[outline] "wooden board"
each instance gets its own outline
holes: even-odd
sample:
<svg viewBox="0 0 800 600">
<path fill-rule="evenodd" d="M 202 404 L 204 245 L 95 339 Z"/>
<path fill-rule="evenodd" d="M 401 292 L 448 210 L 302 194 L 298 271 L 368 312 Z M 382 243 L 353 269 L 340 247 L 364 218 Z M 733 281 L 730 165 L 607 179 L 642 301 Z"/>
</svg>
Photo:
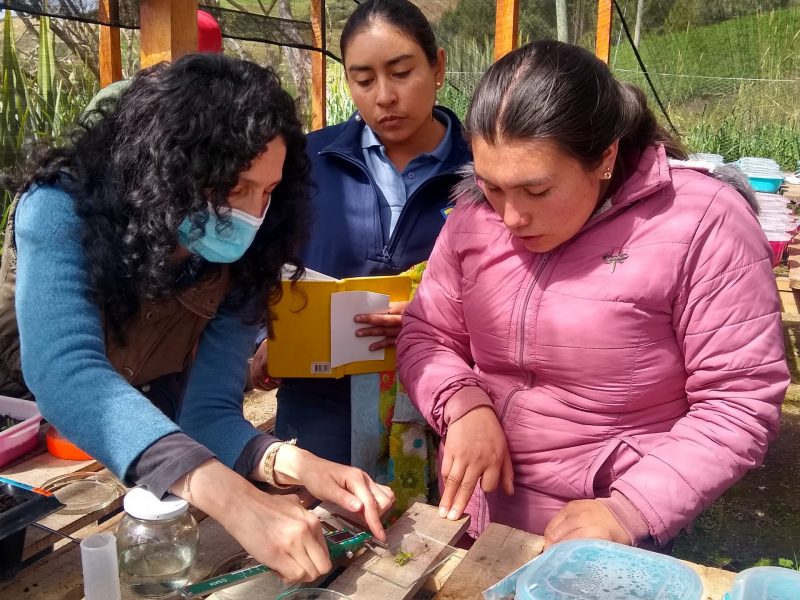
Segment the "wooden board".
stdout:
<svg viewBox="0 0 800 600">
<path fill-rule="evenodd" d="M 423 579 L 409 588 L 402 588 L 362 569 L 364 565 L 372 556 L 369 552 L 357 558 L 328 588 L 346 595 L 353 600 L 407 600 L 413 598 L 416 592 L 426 583 Z M 415 502 L 387 531 L 389 546 L 399 543 L 409 533 L 419 533 L 446 544 L 452 544 L 460 538 L 468 526 L 469 519 L 465 517 L 457 521 L 451 521 L 438 517 L 438 507 Z"/>
<path fill-rule="evenodd" d="M 736 574 L 732 572 L 710 567 L 707 567 L 686 561 L 682 561 L 698 573 L 703 584 L 703 600 L 720 600 L 726 592 L 730 591 L 734 578 Z"/>
<path fill-rule="evenodd" d="M 780 301 L 781 308 L 781 312 L 790 315 L 800 315 L 800 289 L 794 289 L 789 277 L 784 276 L 776 277 L 776 284 Z M 793 246 L 790 246 L 789 253 L 790 266 L 795 262 L 800 273 L 800 243 L 797 247 L 797 254 L 793 255 Z"/>
<path fill-rule="evenodd" d="M 482 592 L 541 553 L 544 543 L 543 537 L 492 522 L 483 532 L 436 596 L 434 600 L 482 600 Z"/>
</svg>

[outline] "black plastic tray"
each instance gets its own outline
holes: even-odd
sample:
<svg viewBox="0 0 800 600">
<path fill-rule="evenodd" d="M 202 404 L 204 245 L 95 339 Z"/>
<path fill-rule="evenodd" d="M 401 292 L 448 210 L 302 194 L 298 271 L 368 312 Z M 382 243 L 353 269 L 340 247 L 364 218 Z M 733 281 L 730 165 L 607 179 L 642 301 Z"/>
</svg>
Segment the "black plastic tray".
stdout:
<svg viewBox="0 0 800 600">
<path fill-rule="evenodd" d="M 5 581 L 13 578 L 19 568 L 24 546 L 26 527 L 63 507 L 61 503 L 52 495 L 47 495 L 2 482 L 0 486 L 0 496 L 13 499 L 16 505 L 0 513 L 0 581 Z"/>
<path fill-rule="evenodd" d="M 0 541 L 63 507 L 54 495 L 47 495 L 28 490 L 6 483 L 0 483 L 0 496 L 7 496 L 13 498 L 17 505 L 0 513 Z"/>
</svg>

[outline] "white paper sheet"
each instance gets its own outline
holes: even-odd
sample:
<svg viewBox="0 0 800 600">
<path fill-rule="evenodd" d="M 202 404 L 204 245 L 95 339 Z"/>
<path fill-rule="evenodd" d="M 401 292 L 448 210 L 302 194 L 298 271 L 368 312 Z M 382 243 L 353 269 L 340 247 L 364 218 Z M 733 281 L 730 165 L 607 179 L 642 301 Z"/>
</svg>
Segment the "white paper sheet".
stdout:
<svg viewBox="0 0 800 600">
<path fill-rule="evenodd" d="M 362 323 L 356 323 L 353 319 L 356 314 L 379 313 L 386 313 L 389 308 L 390 297 L 386 294 L 358 291 L 338 292 L 331 295 L 331 367 L 337 367 L 352 362 L 371 360 L 383 360 L 385 356 L 385 349 L 370 351 L 368 346 L 382 338 L 376 337 L 356 337 L 355 330 L 368 326 Z"/>
</svg>

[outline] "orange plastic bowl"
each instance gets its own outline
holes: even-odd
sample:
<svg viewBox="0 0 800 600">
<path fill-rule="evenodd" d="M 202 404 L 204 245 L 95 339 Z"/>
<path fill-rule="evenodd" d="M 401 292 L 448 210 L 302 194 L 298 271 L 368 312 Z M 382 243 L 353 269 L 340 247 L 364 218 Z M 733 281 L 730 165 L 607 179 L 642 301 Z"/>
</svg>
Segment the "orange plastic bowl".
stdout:
<svg viewBox="0 0 800 600">
<path fill-rule="evenodd" d="M 88 460 L 92 460 L 92 457 L 60 435 L 55 427 L 51 426 L 46 434 L 46 445 L 49 452 L 52 456 L 63 459 L 79 461 Z"/>
</svg>

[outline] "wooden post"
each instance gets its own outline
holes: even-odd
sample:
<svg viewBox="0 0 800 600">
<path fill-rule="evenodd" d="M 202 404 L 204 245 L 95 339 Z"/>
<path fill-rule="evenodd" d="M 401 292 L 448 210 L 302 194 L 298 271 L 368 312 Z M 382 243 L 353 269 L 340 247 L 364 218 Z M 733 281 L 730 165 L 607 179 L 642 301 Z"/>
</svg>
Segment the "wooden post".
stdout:
<svg viewBox="0 0 800 600">
<path fill-rule="evenodd" d="M 612 20 L 613 4 L 612 0 L 599 0 L 598 4 L 596 42 L 596 56 L 608 64 L 610 59 L 611 34 L 612 28 Z"/>
<path fill-rule="evenodd" d="M 163 61 L 171 61 L 187 53 L 197 51 L 197 0 L 140 0 L 140 66 L 144 68 Z"/>
<path fill-rule="evenodd" d="M 100 86 L 105 87 L 114 82 L 122 79 L 120 35 L 119 28 L 105 25 L 100 25 L 99 56 Z M 111 0 L 100 0 L 98 5 L 100 20 L 105 21 L 115 20 L 119 16 L 111 13 L 112 7 L 116 8 L 116 3 L 112 3 Z"/>
<path fill-rule="evenodd" d="M 311 105 L 311 130 L 317 130 L 326 126 L 326 85 L 326 65 L 327 59 L 324 53 L 314 51 L 311 55 Z M 325 7 L 324 0 L 311 0 L 310 15 L 312 30 L 312 42 L 315 47 L 324 49 L 326 44 L 325 25 Z"/>
<path fill-rule="evenodd" d="M 496 5 L 496 18 L 494 59 L 497 60 L 517 47 L 518 40 L 519 18 L 519 0 L 497 0 Z"/>
</svg>

